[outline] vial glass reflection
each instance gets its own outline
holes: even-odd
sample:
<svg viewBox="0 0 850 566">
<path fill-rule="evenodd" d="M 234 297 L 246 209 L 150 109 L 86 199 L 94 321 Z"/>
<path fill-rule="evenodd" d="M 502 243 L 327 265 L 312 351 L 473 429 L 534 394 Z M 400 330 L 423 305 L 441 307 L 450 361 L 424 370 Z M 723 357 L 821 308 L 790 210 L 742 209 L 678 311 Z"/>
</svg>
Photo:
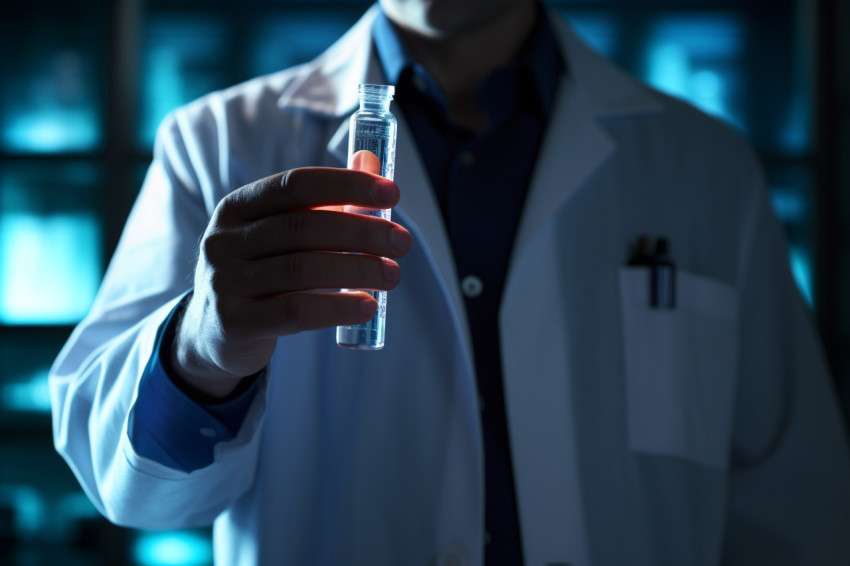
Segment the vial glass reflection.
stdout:
<svg viewBox="0 0 850 566">
<path fill-rule="evenodd" d="M 388 85 L 360 84 L 359 91 L 360 109 L 351 117 L 349 135 L 348 167 L 370 171 L 392 180 L 394 176 L 397 124 L 396 120 L 389 109 L 395 87 Z M 385 341 L 386 326 L 387 291 L 367 291 L 378 301 L 378 311 L 371 320 L 363 324 L 357 325 L 338 326 L 336 334 L 338 346 L 355 349 L 374 350 L 383 348 Z M 380 217 L 389 220 L 392 213 L 388 210 L 357 210 L 362 213 Z"/>
</svg>

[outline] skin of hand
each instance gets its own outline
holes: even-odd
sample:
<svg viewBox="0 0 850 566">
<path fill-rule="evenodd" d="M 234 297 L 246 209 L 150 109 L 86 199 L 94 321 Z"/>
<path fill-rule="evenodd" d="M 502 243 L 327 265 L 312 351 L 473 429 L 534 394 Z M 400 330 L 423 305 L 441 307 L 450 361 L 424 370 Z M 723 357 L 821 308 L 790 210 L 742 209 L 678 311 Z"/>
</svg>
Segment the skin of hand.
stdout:
<svg viewBox="0 0 850 566">
<path fill-rule="evenodd" d="M 392 290 L 400 281 L 400 268 L 394 260 L 410 251 L 411 235 L 402 227 L 384 219 L 344 212 L 346 206 L 376 209 L 392 208 L 399 200 L 399 189 L 391 180 L 366 172 L 332 168 L 313 167 L 295 169 L 267 177 L 233 191 L 218 203 L 202 239 L 195 273 L 194 292 L 178 325 L 169 360 L 179 380 L 212 397 L 223 397 L 235 389 L 242 378 L 253 375 L 268 364 L 279 336 L 332 326 L 365 323 L 377 312 L 377 302 L 365 292 L 333 292 L 340 289 Z"/>
<path fill-rule="evenodd" d="M 369 150 L 360 150 L 353 154 L 351 161 L 351 169 L 368 172 L 376 175 L 380 175 L 380 162 L 377 156 Z"/>
</svg>

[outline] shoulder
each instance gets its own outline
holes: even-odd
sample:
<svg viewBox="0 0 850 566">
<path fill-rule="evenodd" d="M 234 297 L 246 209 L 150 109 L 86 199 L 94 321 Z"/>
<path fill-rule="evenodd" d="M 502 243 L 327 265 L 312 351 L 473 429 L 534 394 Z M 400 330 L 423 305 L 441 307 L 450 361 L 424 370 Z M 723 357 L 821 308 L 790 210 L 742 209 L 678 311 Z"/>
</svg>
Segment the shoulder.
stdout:
<svg viewBox="0 0 850 566">
<path fill-rule="evenodd" d="M 194 136 L 201 135 L 217 135 L 234 129 L 241 130 L 259 124 L 268 124 L 268 120 L 280 120 L 282 116 L 279 102 L 286 91 L 305 79 L 316 66 L 314 61 L 271 74 L 254 78 L 228 88 L 212 92 L 173 110 L 165 117 L 160 126 L 159 135 L 176 134 L 182 137 L 190 133 Z"/>
<path fill-rule="evenodd" d="M 709 163 L 725 163 L 741 167 L 757 167 L 757 159 L 745 136 L 725 121 L 710 115 L 689 103 L 657 90 L 632 76 L 588 47 L 565 22 L 554 20 L 563 54 L 566 60 L 569 78 L 587 110 L 593 114 L 597 121 L 617 142 L 618 150 L 646 158 L 656 155 L 666 158 L 670 167 L 678 164 L 695 167 Z"/>
</svg>

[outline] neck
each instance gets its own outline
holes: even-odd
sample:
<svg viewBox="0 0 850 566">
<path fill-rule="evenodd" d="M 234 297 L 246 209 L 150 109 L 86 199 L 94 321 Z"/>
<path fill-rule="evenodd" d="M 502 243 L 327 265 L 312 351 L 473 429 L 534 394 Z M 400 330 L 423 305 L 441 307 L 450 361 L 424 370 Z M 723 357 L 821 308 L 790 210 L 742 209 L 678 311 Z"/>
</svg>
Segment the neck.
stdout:
<svg viewBox="0 0 850 566">
<path fill-rule="evenodd" d="M 399 30 L 411 54 L 434 78 L 443 90 L 452 119 L 459 123 L 476 131 L 481 131 L 486 125 L 486 117 L 478 107 L 475 96 L 478 87 L 493 70 L 514 61 L 535 23 L 537 15 L 536 3 L 530 2 L 515 2 L 511 8 L 475 28 L 454 36 L 436 38 L 423 36 L 404 29 Z"/>
</svg>

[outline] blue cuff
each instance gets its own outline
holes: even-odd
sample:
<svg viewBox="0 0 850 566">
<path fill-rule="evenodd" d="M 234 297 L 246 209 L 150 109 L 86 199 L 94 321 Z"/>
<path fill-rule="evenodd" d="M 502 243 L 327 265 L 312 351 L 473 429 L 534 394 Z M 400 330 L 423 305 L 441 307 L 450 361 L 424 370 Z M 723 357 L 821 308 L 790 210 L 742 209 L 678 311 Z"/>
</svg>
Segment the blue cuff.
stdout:
<svg viewBox="0 0 850 566">
<path fill-rule="evenodd" d="M 154 350 L 141 377 L 138 394 L 129 422 L 129 438 L 137 453 L 171 468 L 189 472 L 208 466 L 214 462 L 214 448 L 217 443 L 231 440 L 237 435 L 259 387 L 260 380 L 257 375 L 247 388 L 239 392 L 236 397 L 220 403 L 204 403 L 194 400 L 177 386 L 169 376 L 162 358 L 173 342 L 176 325 L 190 295 L 186 295 L 172 311 L 158 330 Z"/>
</svg>

